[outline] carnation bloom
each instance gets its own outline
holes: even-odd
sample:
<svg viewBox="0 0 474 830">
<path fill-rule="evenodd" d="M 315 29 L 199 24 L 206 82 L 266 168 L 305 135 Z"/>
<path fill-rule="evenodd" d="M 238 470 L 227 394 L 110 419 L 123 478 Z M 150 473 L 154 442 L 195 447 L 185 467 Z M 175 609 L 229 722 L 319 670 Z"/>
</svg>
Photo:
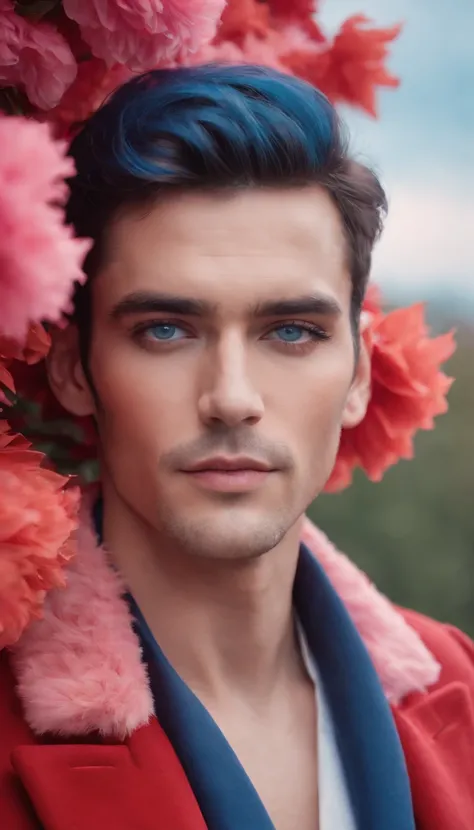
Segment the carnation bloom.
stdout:
<svg viewBox="0 0 474 830">
<path fill-rule="evenodd" d="M 71 536 L 77 524 L 78 491 L 67 487 L 67 479 L 41 466 L 44 456 L 31 450 L 25 440 L 9 433 L 6 422 L 0 422 L 0 648 L 14 644 L 30 621 L 39 617 L 46 592 L 50 589 L 64 584 L 64 567 L 73 553 L 73 540 Z"/>
<path fill-rule="evenodd" d="M 353 16 L 344 23 L 332 41 L 326 38 L 314 18 L 314 0 L 269 0 L 263 4 L 260 0 L 229 0 L 223 13 L 220 27 L 212 44 L 195 56 L 178 56 L 178 61 L 188 64 L 214 60 L 220 62 L 235 60 L 242 62 L 256 62 L 299 77 L 316 86 L 334 103 L 344 102 L 361 108 L 375 116 L 375 93 L 378 86 L 396 87 L 399 81 L 384 68 L 389 45 L 399 34 L 400 26 L 395 26 L 383 29 L 369 28 L 367 18 L 361 15 Z"/>
<path fill-rule="evenodd" d="M 74 82 L 64 95 L 59 105 L 48 113 L 48 120 L 62 129 L 64 135 L 69 134 L 70 130 L 88 118 L 93 112 L 99 108 L 107 97 L 119 86 L 131 77 L 130 71 L 122 65 L 118 64 L 109 68 L 104 61 L 97 58 L 92 58 L 79 63 L 77 76 Z"/>
<path fill-rule="evenodd" d="M 36 364 L 46 356 L 49 351 L 51 343 L 51 337 L 40 323 L 33 323 L 29 328 L 24 342 L 20 343 L 7 337 L 0 335 L 0 359 L 5 360 L 19 360 L 24 362 L 29 365 Z"/>
<path fill-rule="evenodd" d="M 6 404 L 11 402 L 4 394 L 2 387 L 6 388 L 11 393 L 16 393 L 15 385 L 13 377 L 8 368 L 11 364 L 13 360 L 23 361 L 30 366 L 39 362 L 45 357 L 49 350 L 51 341 L 50 337 L 40 324 L 32 324 L 28 332 L 25 342 L 21 344 L 15 341 L 0 335 L 0 402 Z"/>
<path fill-rule="evenodd" d="M 189 54 L 184 58 L 180 58 L 179 65 L 199 65 L 203 63 L 234 64 L 261 64 L 283 72 L 287 71 L 279 56 L 277 46 L 268 38 L 262 40 L 250 32 L 241 42 L 240 45 L 230 41 L 223 41 L 213 44 L 209 44 L 196 54 Z"/>
<path fill-rule="evenodd" d="M 310 35 L 314 42 L 325 42 L 325 38 L 315 20 L 315 0 L 269 0 L 263 3 L 259 0 L 228 0 L 217 35 L 218 39 L 229 39 L 238 41 L 251 33 L 264 38 L 271 31 L 281 31 L 289 25 L 296 25 Z"/>
<path fill-rule="evenodd" d="M 11 0 L 0 0 L 0 85 L 21 87 L 32 104 L 41 109 L 47 110 L 57 105 L 61 98 L 76 76 L 77 67 L 75 58 L 66 40 L 52 25 L 41 22 L 33 23 L 16 13 Z"/>
<path fill-rule="evenodd" d="M 63 0 L 63 7 L 66 15 L 79 24 L 84 41 L 88 43 L 95 57 L 103 59 L 109 67 L 116 63 L 125 64 L 131 71 L 142 72 L 173 60 L 180 53 L 195 52 L 213 38 L 225 4 L 225 0 L 106 0 Z"/>
<path fill-rule="evenodd" d="M 49 126 L 18 117 L 0 117 L 0 263 L 0 332 L 7 337 L 22 341 L 31 322 L 43 320 L 57 321 L 63 312 L 69 309 L 71 292 L 75 281 L 82 282 L 85 278 L 81 268 L 84 257 L 90 245 L 88 241 L 75 239 L 72 230 L 64 225 L 61 205 L 68 191 L 64 179 L 74 174 L 74 163 L 65 156 L 66 143 L 52 141 Z"/>
<path fill-rule="evenodd" d="M 316 0 L 270 0 L 270 4 L 274 15 L 282 19 L 303 22 L 307 21 L 309 18 L 314 19 L 316 8 Z"/>
<path fill-rule="evenodd" d="M 232 41 L 239 45 L 242 39 L 251 34 L 264 38 L 270 29 L 270 5 L 256 0 L 229 0 L 222 14 L 221 22 L 216 35 L 216 42 Z"/>
<path fill-rule="evenodd" d="M 358 427 L 342 430 L 339 450 L 334 470 L 326 486 L 328 493 L 340 490 L 351 484 L 354 467 L 361 467 L 372 481 L 380 481 L 386 469 L 401 459 L 413 458 L 413 438 L 419 429 L 433 429 L 434 417 L 447 411 L 446 395 L 453 381 L 440 371 L 440 365 L 450 358 L 455 349 L 453 334 L 449 333 L 435 338 L 430 338 L 424 318 L 424 308 L 422 304 L 384 314 L 377 308 L 375 294 L 369 294 L 367 305 L 370 310 L 370 321 L 366 334 L 371 349 L 372 393 L 366 416 Z"/>
<path fill-rule="evenodd" d="M 350 18 L 344 23 L 332 42 L 316 51 L 309 49 L 296 50 L 286 58 L 287 67 L 295 74 L 313 84 L 324 92 L 333 103 L 343 102 L 360 107 L 373 116 L 376 115 L 375 91 L 377 86 L 390 87 L 398 87 L 399 81 L 385 69 L 384 62 L 387 56 L 387 45 L 397 37 L 400 31 L 400 25 L 382 29 L 367 29 L 368 19 L 362 15 L 357 15 Z"/>
<path fill-rule="evenodd" d="M 278 28 L 263 25 L 264 18 L 257 15 L 247 24 L 238 17 L 227 19 L 224 14 L 221 32 L 232 31 L 236 38 L 227 40 L 221 36 L 195 54 L 188 54 L 184 59 L 180 56 L 179 63 L 186 65 L 197 65 L 208 62 L 225 63 L 260 64 L 288 74 L 294 74 L 288 64 L 287 56 L 302 49 L 313 54 L 320 48 L 303 27 L 295 22 Z M 266 9 L 262 4 L 258 4 L 258 9 Z"/>
</svg>

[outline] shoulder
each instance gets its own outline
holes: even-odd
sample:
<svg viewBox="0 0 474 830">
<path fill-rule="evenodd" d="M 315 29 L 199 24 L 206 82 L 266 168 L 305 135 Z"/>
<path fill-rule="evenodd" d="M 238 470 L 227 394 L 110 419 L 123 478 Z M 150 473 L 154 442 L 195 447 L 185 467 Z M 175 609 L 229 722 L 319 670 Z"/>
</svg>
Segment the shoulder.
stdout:
<svg viewBox="0 0 474 830">
<path fill-rule="evenodd" d="M 437 621 L 418 612 L 401 608 L 397 608 L 408 624 L 414 629 L 441 667 L 441 671 L 438 684 L 443 685 L 457 680 L 468 684 L 474 697 L 474 641 L 467 635 L 454 626 Z"/>
</svg>

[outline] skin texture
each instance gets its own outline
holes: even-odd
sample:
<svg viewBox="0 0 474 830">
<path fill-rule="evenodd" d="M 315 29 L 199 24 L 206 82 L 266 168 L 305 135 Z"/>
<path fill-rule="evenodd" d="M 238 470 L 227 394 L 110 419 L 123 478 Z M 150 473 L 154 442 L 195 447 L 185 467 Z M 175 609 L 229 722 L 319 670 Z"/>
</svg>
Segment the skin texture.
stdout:
<svg viewBox="0 0 474 830">
<path fill-rule="evenodd" d="M 369 398 L 369 358 L 362 342 L 357 361 L 350 318 L 351 281 L 346 262 L 346 245 L 339 214 L 324 189 L 304 188 L 185 194 L 116 218 L 108 233 L 102 266 L 94 279 L 92 335 L 89 366 L 97 397 L 92 394 L 81 367 L 74 326 L 58 334 L 49 360 L 50 383 L 59 399 L 72 413 L 95 415 L 99 434 L 104 500 L 104 539 L 167 656 L 216 719 L 250 775 L 278 828 L 317 827 L 315 721 L 314 692 L 302 664 L 294 634 L 291 594 L 297 558 L 301 515 L 322 489 L 334 464 L 341 428 L 355 426 L 364 416 Z M 214 484 L 183 471 L 195 463 L 216 456 L 250 456 L 272 469 L 257 480 L 218 477 Z M 157 301 L 163 295 L 196 301 L 202 306 L 196 315 L 137 308 L 137 300 Z M 316 297 L 316 308 L 282 313 L 264 307 L 269 303 L 293 301 Z"/>
<path fill-rule="evenodd" d="M 345 247 L 338 215 L 324 190 L 308 189 L 282 192 L 246 191 L 235 194 L 187 195 L 116 221 L 109 234 L 105 263 L 93 286 L 94 313 L 90 368 L 101 406 L 97 411 L 87 390 L 72 409 L 95 414 L 99 428 L 104 474 L 110 479 L 121 501 L 160 533 L 194 556 L 241 559 L 259 556 L 275 546 L 324 486 L 334 462 L 341 426 L 353 425 L 365 411 L 364 380 L 354 373 L 354 349 L 349 317 L 351 284 L 345 265 Z M 275 469 L 261 487 L 248 493 L 209 493 L 180 471 L 194 462 L 216 455 L 255 457 Z M 167 294 L 199 300 L 209 305 L 200 318 L 144 311 L 113 316 L 114 308 L 132 293 Z M 292 299 L 319 294 L 339 305 L 342 313 L 255 317 L 254 310 L 268 301 Z M 284 332 L 281 327 L 286 324 L 318 326 L 326 340 L 302 329 Z M 147 323 L 148 331 L 134 331 Z"/>
</svg>

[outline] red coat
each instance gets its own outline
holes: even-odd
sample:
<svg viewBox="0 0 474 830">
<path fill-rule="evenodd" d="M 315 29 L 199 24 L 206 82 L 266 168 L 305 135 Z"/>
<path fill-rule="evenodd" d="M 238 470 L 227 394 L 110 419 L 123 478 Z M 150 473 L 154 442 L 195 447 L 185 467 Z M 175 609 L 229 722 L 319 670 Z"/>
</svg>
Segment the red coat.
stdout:
<svg viewBox="0 0 474 830">
<path fill-rule="evenodd" d="M 109 827 L 117 830 L 204 830 L 205 824 L 183 771 L 166 737 L 155 719 L 137 730 L 123 743 L 51 741 L 39 741 L 25 723 L 14 688 L 14 677 L 5 651 L 0 658 L 0 827 L 4 830 L 102 830 Z M 414 625 L 443 667 L 440 681 L 426 694 L 413 694 L 393 710 L 408 765 L 418 830 L 474 830 L 474 647 L 469 640 L 457 631 L 412 613 L 406 613 L 409 623 Z"/>
<path fill-rule="evenodd" d="M 129 618 L 120 603 L 120 589 L 96 550 L 78 556 L 69 574 L 68 587 L 54 595 L 42 621 L 31 625 L 13 656 L 0 652 L 0 830 L 192 830 L 205 830 L 205 823 L 180 763 L 157 720 L 150 714 L 152 703 Z M 387 694 L 400 698 L 391 707 L 407 761 L 418 830 L 474 830 L 474 644 L 456 629 L 391 606 L 346 559 L 313 533 L 311 541 L 320 561 L 344 601 L 368 647 Z M 82 641 L 81 614 L 88 615 Z M 90 731 L 94 724 L 107 738 Z M 112 730 L 128 733 L 123 739 Z M 425 691 L 409 691 L 426 685 Z"/>
</svg>

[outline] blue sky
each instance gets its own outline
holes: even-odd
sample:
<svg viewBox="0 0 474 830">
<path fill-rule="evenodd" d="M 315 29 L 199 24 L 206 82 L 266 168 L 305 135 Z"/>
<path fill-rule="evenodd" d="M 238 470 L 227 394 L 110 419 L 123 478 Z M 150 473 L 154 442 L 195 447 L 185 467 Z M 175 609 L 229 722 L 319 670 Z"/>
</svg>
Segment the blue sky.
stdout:
<svg viewBox="0 0 474 830">
<path fill-rule="evenodd" d="M 378 25 L 405 24 L 402 33 L 392 47 L 388 66 L 402 80 L 398 90 L 381 90 L 378 97 L 379 117 L 377 121 L 349 109 L 340 109 L 352 135 L 352 150 L 377 169 L 388 191 L 390 207 L 385 233 L 375 253 L 373 276 L 385 289 L 387 295 L 402 292 L 411 299 L 429 299 L 433 294 L 446 293 L 452 299 L 470 304 L 474 315 L 474 0 L 321 0 L 318 18 L 327 34 L 334 33 L 342 21 L 352 14 L 364 13 Z"/>
</svg>

